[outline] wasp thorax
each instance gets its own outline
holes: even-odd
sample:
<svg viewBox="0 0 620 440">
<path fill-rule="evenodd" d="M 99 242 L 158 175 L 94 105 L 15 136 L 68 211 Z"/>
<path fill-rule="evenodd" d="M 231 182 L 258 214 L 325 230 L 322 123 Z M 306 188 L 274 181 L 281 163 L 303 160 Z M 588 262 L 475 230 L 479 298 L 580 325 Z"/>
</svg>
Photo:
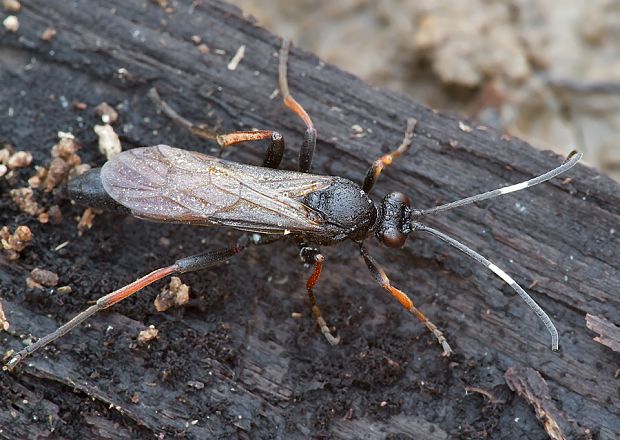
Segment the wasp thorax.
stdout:
<svg viewBox="0 0 620 440">
<path fill-rule="evenodd" d="M 409 197 L 402 193 L 394 192 L 385 196 L 382 202 L 381 209 L 381 217 L 375 233 L 378 239 L 388 247 L 397 248 L 403 246 L 411 229 L 410 224 L 410 218 L 411 214 Z"/>
</svg>

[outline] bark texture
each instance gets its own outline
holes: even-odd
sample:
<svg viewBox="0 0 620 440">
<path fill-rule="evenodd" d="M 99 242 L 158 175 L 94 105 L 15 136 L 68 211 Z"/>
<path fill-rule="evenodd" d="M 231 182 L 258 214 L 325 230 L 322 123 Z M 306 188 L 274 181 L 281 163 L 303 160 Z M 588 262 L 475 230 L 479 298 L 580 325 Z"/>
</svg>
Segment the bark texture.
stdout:
<svg viewBox="0 0 620 440">
<path fill-rule="evenodd" d="M 339 346 L 330 347 L 315 327 L 309 313 L 304 283 L 311 270 L 300 265 L 295 246 L 285 243 L 251 249 L 228 264 L 182 278 L 191 288 L 189 304 L 158 314 L 152 301 L 162 282 L 93 319 L 12 372 L 0 374 L 0 438 L 134 438 L 158 435 L 198 438 L 512 438 L 547 439 L 544 422 L 557 427 L 565 438 L 613 439 L 620 435 L 617 353 L 592 339 L 598 334 L 586 328 L 586 313 L 618 325 L 620 192 L 618 183 L 580 164 L 569 173 L 542 186 L 426 219 L 430 225 L 464 241 L 514 276 L 552 317 L 560 332 L 560 353 L 550 351 L 550 338 L 536 316 L 496 278 L 458 252 L 429 237 L 412 235 L 403 250 L 391 251 L 370 242 L 370 251 L 385 267 L 395 285 L 410 293 L 421 309 L 445 332 L 456 354 L 448 360 L 426 329 L 374 284 L 353 244 L 324 249 L 326 264 L 316 292 L 325 317 L 343 339 Z M 153 86 L 183 116 L 225 130 L 257 128 L 281 130 L 288 142 L 283 166 L 293 170 L 304 127 L 276 98 L 279 38 L 252 24 L 236 9 L 213 0 L 168 2 L 167 8 L 150 1 L 34 0 L 22 3 L 17 33 L 0 30 L 0 140 L 33 153 L 35 164 L 46 165 L 58 131 L 72 132 L 82 145 L 82 160 L 98 167 L 105 161 L 97 149 L 95 105 L 105 101 L 115 106 L 120 115 L 115 127 L 125 148 L 163 143 L 206 152 L 215 152 L 215 144 L 193 137 L 158 113 L 145 94 Z M 407 192 L 421 209 L 522 180 L 557 166 L 562 158 L 453 115 L 434 112 L 399 95 L 376 89 L 294 47 L 289 62 L 290 90 L 313 118 L 320 135 L 312 172 L 344 176 L 360 182 L 373 160 L 401 142 L 407 116 L 418 119 L 413 149 L 384 172 L 372 195 L 377 199 L 389 191 Z M 34 170 L 27 167 L 0 181 L 0 225 L 29 225 L 35 237 L 16 262 L 0 257 L 0 297 L 10 328 L 0 334 L 0 349 L 19 349 L 32 336 L 42 336 L 84 308 L 91 301 L 174 259 L 231 243 L 231 231 L 153 224 L 109 214 L 96 216 L 93 227 L 78 237 L 75 219 L 83 210 L 50 193 L 34 192 L 42 207 L 59 203 L 64 217 L 60 225 L 43 224 L 17 208 L 8 191 L 24 186 Z M 57 288 L 27 289 L 25 279 L 35 266 L 58 273 L 60 286 L 71 285 L 72 293 L 58 293 Z M 234 160 L 259 164 L 265 147 L 250 144 L 230 151 Z M 139 345 L 138 333 L 152 323 L 159 331 L 157 339 Z M 234 71 L 226 67 L 242 44 L 246 53 Z M 40 37 L 51 26 L 57 33 L 51 40 Z"/>
</svg>

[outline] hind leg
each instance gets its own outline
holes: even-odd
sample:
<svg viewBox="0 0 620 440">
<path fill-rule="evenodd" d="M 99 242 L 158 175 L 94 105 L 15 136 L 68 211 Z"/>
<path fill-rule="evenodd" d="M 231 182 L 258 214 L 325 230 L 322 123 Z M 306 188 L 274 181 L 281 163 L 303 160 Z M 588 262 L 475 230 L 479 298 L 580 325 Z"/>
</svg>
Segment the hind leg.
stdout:
<svg viewBox="0 0 620 440">
<path fill-rule="evenodd" d="M 279 85 L 284 104 L 292 111 L 299 116 L 306 126 L 306 130 L 304 134 L 304 138 L 299 157 L 299 171 L 307 173 L 310 169 L 314 152 L 316 146 L 317 132 L 308 113 L 304 109 L 292 96 L 289 90 L 287 76 L 287 66 L 290 43 L 285 39 L 280 50 L 279 69 Z"/>
</svg>

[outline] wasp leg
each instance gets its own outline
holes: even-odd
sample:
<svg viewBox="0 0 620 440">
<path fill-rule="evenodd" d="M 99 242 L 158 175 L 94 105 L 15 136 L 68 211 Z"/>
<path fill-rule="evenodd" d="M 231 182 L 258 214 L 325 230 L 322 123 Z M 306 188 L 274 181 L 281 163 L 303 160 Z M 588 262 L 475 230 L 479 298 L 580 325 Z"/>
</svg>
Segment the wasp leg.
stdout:
<svg viewBox="0 0 620 440">
<path fill-rule="evenodd" d="M 443 334 L 414 304 L 412 300 L 402 291 L 392 286 L 388 277 L 383 269 L 367 252 L 364 246 L 360 245 L 360 250 L 361 254 L 365 261 L 375 281 L 385 289 L 395 298 L 399 301 L 402 306 L 419 319 L 437 339 L 443 349 L 443 356 L 449 356 L 452 351 Z"/>
<path fill-rule="evenodd" d="M 326 322 L 322 316 L 314 294 L 313 289 L 321 274 L 324 258 L 318 249 L 310 247 L 302 247 L 300 251 L 300 255 L 303 261 L 309 264 L 314 263 L 314 271 L 308 279 L 306 285 L 308 295 L 310 302 L 312 314 L 323 335 L 331 345 L 336 345 L 340 342 L 340 338 L 333 336 Z"/>
<path fill-rule="evenodd" d="M 279 132 L 266 130 L 257 130 L 255 131 L 238 131 L 216 136 L 216 140 L 222 149 L 226 148 L 241 142 L 269 139 L 270 143 L 264 160 L 262 166 L 277 169 L 282 159 L 285 146 L 284 138 Z"/>
<path fill-rule="evenodd" d="M 287 64 L 290 44 L 288 40 L 284 39 L 281 47 L 279 59 L 279 86 L 284 105 L 300 117 L 306 126 L 306 130 L 304 134 L 304 139 L 300 150 L 299 161 L 299 171 L 307 173 L 310 169 L 314 152 L 316 146 L 317 132 L 309 115 L 304 109 L 292 96 L 289 90 L 287 76 Z"/>
<path fill-rule="evenodd" d="M 170 275 L 198 271 L 214 265 L 230 258 L 248 246 L 251 242 L 245 234 L 231 247 L 203 253 L 177 260 L 174 264 L 158 269 L 135 281 L 117 290 L 98 299 L 96 303 L 83 311 L 53 332 L 32 343 L 10 358 L 6 365 L 7 370 L 12 370 L 18 363 L 31 354 L 66 334 L 74 328 L 96 313 L 117 303 L 138 292 L 152 283 Z"/>
<path fill-rule="evenodd" d="M 362 186 L 364 192 L 369 193 L 378 179 L 384 167 L 392 165 L 394 159 L 397 158 L 404 153 L 410 148 L 413 138 L 413 132 L 417 121 L 413 118 L 407 119 L 407 126 L 404 138 L 400 146 L 395 150 L 383 156 L 376 160 L 368 171 Z"/>
<path fill-rule="evenodd" d="M 190 121 L 180 115 L 169 105 L 162 99 L 155 88 L 151 88 L 148 93 L 149 98 L 156 104 L 159 110 L 176 123 L 196 135 L 203 138 L 216 141 L 222 150 L 226 148 L 239 143 L 248 141 L 269 140 L 269 146 L 264 160 L 262 166 L 272 168 L 278 168 L 282 159 L 285 146 L 284 138 L 281 134 L 275 131 L 266 130 L 246 131 L 237 131 L 225 134 L 217 134 L 215 130 L 203 124 L 197 124 Z"/>
</svg>

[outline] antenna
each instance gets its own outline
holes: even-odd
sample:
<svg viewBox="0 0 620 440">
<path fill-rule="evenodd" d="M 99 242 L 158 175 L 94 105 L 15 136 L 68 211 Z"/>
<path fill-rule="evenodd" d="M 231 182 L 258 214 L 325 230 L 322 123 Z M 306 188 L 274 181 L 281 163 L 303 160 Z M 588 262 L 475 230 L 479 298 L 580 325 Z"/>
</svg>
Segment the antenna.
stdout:
<svg viewBox="0 0 620 440">
<path fill-rule="evenodd" d="M 531 187 L 548 180 L 570 169 L 582 158 L 583 154 L 573 150 L 567 157 L 563 164 L 548 172 L 526 181 L 476 195 L 435 207 L 422 210 L 412 210 L 412 217 L 420 217 L 428 214 L 440 212 L 448 210 L 480 201 L 492 198 L 509 193 L 519 191 Z"/>
<path fill-rule="evenodd" d="M 532 299 L 518 283 L 503 270 L 498 267 L 493 263 L 470 248 L 445 234 L 439 231 L 417 222 L 411 222 L 412 231 L 423 231 L 431 234 L 446 242 L 480 263 L 485 266 L 512 288 L 540 318 L 551 335 L 552 341 L 552 350 L 558 351 L 558 332 L 551 320 L 544 310 Z"/>
</svg>

